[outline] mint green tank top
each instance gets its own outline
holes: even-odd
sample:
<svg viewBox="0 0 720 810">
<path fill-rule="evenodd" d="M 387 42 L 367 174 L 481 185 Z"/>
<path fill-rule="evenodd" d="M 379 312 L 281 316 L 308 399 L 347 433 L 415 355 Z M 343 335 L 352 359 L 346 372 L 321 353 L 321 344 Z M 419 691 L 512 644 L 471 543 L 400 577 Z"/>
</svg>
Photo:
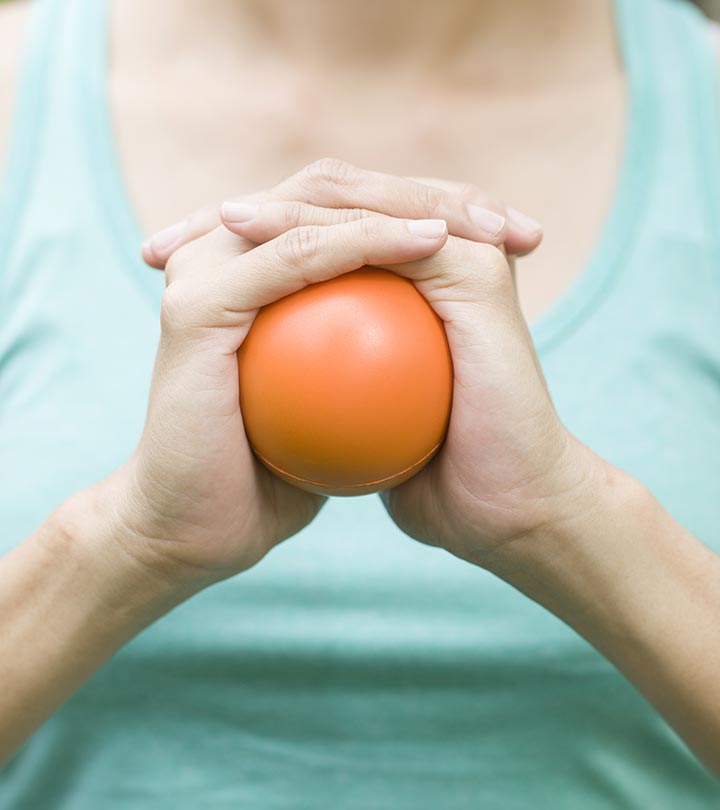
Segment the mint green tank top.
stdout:
<svg viewBox="0 0 720 810">
<path fill-rule="evenodd" d="M 196 810 L 200 808 L 394 810 L 487 808 L 491 810 L 696 810 L 720 807 L 720 785 L 705 772 L 670 728 L 613 667 L 563 623 L 489 573 L 406 537 L 388 518 L 377 495 L 330 499 L 315 521 L 253 569 L 192 598 L 130 642 L 47 722 L 0 773 L 0 808 L 16 810 Z M 616 21 L 631 94 L 625 152 L 612 205 L 592 256 L 571 288 L 532 330 L 557 408 L 571 430 L 607 459 L 641 479 L 674 516 L 720 553 L 720 139 L 715 60 L 707 23 L 688 3 L 675 0 L 616 0 Z M 123 182 L 111 131 L 105 89 L 106 52 L 105 3 L 98 0 L 37 0 L 32 19 L 0 210 L 0 550 L 19 544 L 65 496 L 107 475 L 130 455 L 141 433 L 156 342 L 163 275 L 145 268 L 138 256 L 140 233 Z"/>
</svg>

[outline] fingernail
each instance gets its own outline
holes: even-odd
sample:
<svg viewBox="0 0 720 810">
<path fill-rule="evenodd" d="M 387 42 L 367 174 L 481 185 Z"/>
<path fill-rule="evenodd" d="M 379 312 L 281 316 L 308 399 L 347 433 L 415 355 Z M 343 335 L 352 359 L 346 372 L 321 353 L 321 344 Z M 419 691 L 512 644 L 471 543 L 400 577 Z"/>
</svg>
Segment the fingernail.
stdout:
<svg viewBox="0 0 720 810">
<path fill-rule="evenodd" d="M 507 207 L 506 210 L 509 218 L 512 223 L 521 229 L 529 233 L 535 233 L 542 230 L 543 225 L 530 217 L 515 209 Z"/>
<path fill-rule="evenodd" d="M 441 237 L 446 233 L 447 227 L 446 221 L 441 219 L 424 219 L 422 220 L 406 220 L 406 226 L 409 232 L 414 235 L 426 238 L 431 238 L 435 239 Z"/>
<path fill-rule="evenodd" d="M 158 232 L 149 239 L 148 243 L 154 250 L 162 252 L 166 251 L 180 239 L 185 230 L 185 222 L 181 221 Z"/>
<path fill-rule="evenodd" d="M 230 222 L 244 222 L 252 219 L 256 217 L 259 211 L 259 206 L 255 204 L 243 202 L 224 202 L 221 206 L 221 214 L 224 219 Z"/>
<path fill-rule="evenodd" d="M 468 215 L 472 222 L 491 236 L 496 236 L 502 231 L 506 221 L 504 217 L 488 209 L 472 204 L 466 204 Z"/>
</svg>

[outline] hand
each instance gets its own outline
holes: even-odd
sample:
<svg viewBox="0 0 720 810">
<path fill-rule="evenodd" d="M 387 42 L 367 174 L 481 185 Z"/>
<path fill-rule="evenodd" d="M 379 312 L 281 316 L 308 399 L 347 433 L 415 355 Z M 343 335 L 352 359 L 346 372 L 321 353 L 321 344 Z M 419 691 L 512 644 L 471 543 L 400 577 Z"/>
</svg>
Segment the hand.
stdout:
<svg viewBox="0 0 720 810">
<path fill-rule="evenodd" d="M 430 256 L 444 244 L 448 235 L 443 221 L 434 221 L 432 236 L 421 230 L 427 223 L 389 218 L 373 218 L 325 227 L 296 227 L 245 253 L 237 237 L 220 227 L 176 251 L 166 266 L 167 287 L 162 304 L 162 332 L 155 367 L 145 428 L 139 446 L 127 464 L 100 485 L 99 495 L 125 530 L 114 534 L 128 539 L 125 550 L 168 576 L 216 581 L 252 566 L 277 543 L 296 533 L 313 519 L 328 498 L 302 491 L 276 478 L 254 457 L 245 435 L 239 399 L 237 355 L 259 308 L 307 286 L 367 264 L 386 265 Z"/>
<path fill-rule="evenodd" d="M 520 537 L 526 537 L 565 506 L 568 494 L 589 475 L 593 456 L 566 431 L 555 413 L 518 303 L 507 259 L 497 248 L 453 237 L 434 258 L 389 268 L 412 279 L 445 323 L 455 366 L 454 407 L 445 444 L 431 464 L 405 484 L 380 495 L 389 513 L 404 531 L 422 541 L 438 545 L 488 568 L 491 553 Z M 173 229 L 176 246 L 220 221 L 251 246 L 275 237 L 289 227 L 313 223 L 321 226 L 356 219 L 442 212 L 447 218 L 449 232 L 501 245 L 503 237 L 511 250 L 526 252 L 538 244 L 542 233 L 534 224 L 528 231 L 504 221 L 498 237 L 482 233 L 468 220 L 465 195 L 469 193 L 497 211 L 499 207 L 476 190 L 441 181 L 418 182 L 361 170 L 340 162 L 326 160 L 309 166 L 272 190 L 244 198 L 240 205 L 210 206 Z M 143 254 L 159 266 L 165 261 L 154 240 L 147 241 Z M 423 185 L 431 182 L 442 184 L 443 189 Z"/>
<path fill-rule="evenodd" d="M 453 412 L 444 449 L 417 477 L 380 496 L 391 516 L 404 531 L 422 541 L 443 546 L 465 558 L 488 567 L 490 550 L 527 534 L 565 500 L 559 494 L 573 489 L 575 479 L 582 479 L 589 453 L 566 432 L 555 413 L 516 297 L 508 262 L 499 250 L 451 237 L 426 279 L 414 278 L 412 266 L 393 266 L 394 271 L 412 278 L 445 323 L 456 370 Z M 521 254 L 537 246 L 543 233 L 537 223 L 493 201 L 474 188 L 434 179 L 409 180 L 359 169 L 329 158 L 307 167 L 271 190 L 246 197 L 237 205 L 209 206 L 170 229 L 171 240 L 147 240 L 142 254 L 156 266 L 162 266 L 174 249 L 220 222 L 242 237 L 237 249 L 248 249 L 296 225 L 327 225 L 362 218 L 441 213 L 447 217 L 449 232 L 504 246 Z M 497 424 L 484 424 L 488 415 L 497 415 L 498 404 L 477 412 L 482 399 L 470 399 L 467 390 L 482 391 L 469 375 L 485 366 L 494 373 L 483 380 L 491 394 L 506 398 Z M 468 219 L 467 197 L 505 214 L 500 231 L 493 238 Z M 540 436 L 517 434 L 513 420 L 524 425 L 531 411 Z M 466 356 L 479 337 L 486 342 L 487 357 Z M 503 329 L 509 343 L 500 354 L 491 344 L 503 338 Z M 513 368 L 506 367 L 505 356 L 524 360 Z M 477 337 L 468 329 L 471 323 L 484 328 Z M 552 459 L 563 457 L 564 462 L 553 469 Z M 487 442 L 492 443 L 493 455 L 487 455 Z M 476 437 L 473 444 L 466 443 L 465 436 Z M 468 274 L 465 267 L 476 265 L 476 270 Z"/>
<path fill-rule="evenodd" d="M 236 233 L 244 235 L 242 223 L 253 203 L 279 203 L 274 207 L 264 209 L 270 231 L 277 232 L 280 225 L 286 229 L 303 224 L 330 224 L 370 216 L 389 216 L 415 218 L 441 218 L 446 220 L 450 234 L 503 247 L 508 255 L 523 255 L 535 249 L 542 239 L 542 226 L 524 214 L 491 198 L 473 185 L 432 178 L 405 178 L 361 169 L 334 158 L 324 158 L 305 167 L 273 188 L 248 195 L 222 205 L 214 204 L 205 207 L 147 239 L 142 247 L 143 259 L 151 266 L 161 270 L 174 250 L 222 225 Z M 247 250 L 255 244 L 246 240 L 243 244 Z"/>
<path fill-rule="evenodd" d="M 435 458 L 416 476 L 396 488 L 379 493 L 388 512 L 403 531 L 423 542 L 439 545 L 464 558 L 489 568 L 492 554 L 515 539 L 529 537 L 549 520 L 562 519 L 571 505 L 573 493 L 582 487 L 600 461 L 565 429 L 554 408 L 519 304 L 506 257 L 495 247 L 451 236 L 440 252 L 420 260 L 386 267 L 410 279 L 443 321 L 453 358 L 454 380 L 452 412 L 446 440 Z M 242 234 L 253 241 L 272 237 L 280 220 L 276 216 L 277 204 L 270 203 L 267 218 L 262 203 L 255 217 L 243 223 Z"/>
</svg>

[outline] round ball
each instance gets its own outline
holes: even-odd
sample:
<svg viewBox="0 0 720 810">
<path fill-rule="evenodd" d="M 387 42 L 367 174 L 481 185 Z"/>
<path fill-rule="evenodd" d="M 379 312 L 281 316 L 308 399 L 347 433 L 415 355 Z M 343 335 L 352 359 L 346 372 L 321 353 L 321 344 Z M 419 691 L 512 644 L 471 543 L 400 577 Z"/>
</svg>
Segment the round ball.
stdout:
<svg viewBox="0 0 720 810">
<path fill-rule="evenodd" d="M 421 470 L 438 451 L 446 435 L 452 403 L 453 374 L 452 359 L 442 320 L 409 280 L 387 270 L 367 267 L 312 285 L 260 309 L 238 353 L 240 401 L 247 439 L 260 462 L 282 479 L 309 492 L 327 495 L 362 495 L 395 487 Z"/>
</svg>

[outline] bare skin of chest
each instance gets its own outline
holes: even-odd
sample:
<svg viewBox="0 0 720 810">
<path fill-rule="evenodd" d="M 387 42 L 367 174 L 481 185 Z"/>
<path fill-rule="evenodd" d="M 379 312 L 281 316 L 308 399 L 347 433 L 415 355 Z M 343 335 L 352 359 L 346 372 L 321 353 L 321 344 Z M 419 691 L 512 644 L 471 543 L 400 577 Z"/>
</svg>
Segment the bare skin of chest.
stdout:
<svg viewBox="0 0 720 810">
<path fill-rule="evenodd" d="M 618 180 L 629 111 L 623 70 L 608 47 L 614 35 L 608 24 L 597 37 L 603 46 L 592 52 L 586 72 L 571 81 L 511 89 L 503 84 L 503 73 L 482 79 L 472 67 L 467 81 L 420 80 L 412 73 L 362 72 L 340 76 L 309 70 L 301 73 L 276 59 L 235 59 L 226 65 L 210 53 L 154 54 L 152 28 L 142 27 L 131 2 L 113 4 L 110 33 L 111 67 L 107 84 L 114 134 L 130 201 L 144 233 L 148 235 L 206 204 L 267 188 L 319 157 L 334 156 L 364 167 L 406 176 L 436 177 L 471 184 L 542 222 L 545 236 L 539 249 L 518 261 L 518 286 L 523 310 L 530 323 L 548 310 L 581 273 L 598 240 Z M 4 160 L 17 65 L 28 3 L 16 2 L 3 7 L 0 71 L 0 166 Z M 155 7 L 135 4 L 146 12 Z"/>
<path fill-rule="evenodd" d="M 489 99 L 471 91 L 448 94 L 439 89 L 404 87 L 396 83 L 361 88 L 349 86 L 344 91 L 305 84 L 292 75 L 246 75 L 236 83 L 190 87 L 194 103 L 188 105 L 188 85 L 176 73 L 166 81 L 144 86 L 118 68 L 111 77 L 110 92 L 115 134 L 130 197 L 143 230 L 149 234 L 205 204 L 267 188 L 318 157 L 335 156 L 360 166 L 406 176 L 436 177 L 475 184 L 493 196 L 541 221 L 546 235 L 539 250 L 518 262 L 518 284 L 525 317 L 532 323 L 574 282 L 595 246 L 617 182 L 626 125 L 625 85 L 619 76 L 565 94 Z"/>
</svg>

